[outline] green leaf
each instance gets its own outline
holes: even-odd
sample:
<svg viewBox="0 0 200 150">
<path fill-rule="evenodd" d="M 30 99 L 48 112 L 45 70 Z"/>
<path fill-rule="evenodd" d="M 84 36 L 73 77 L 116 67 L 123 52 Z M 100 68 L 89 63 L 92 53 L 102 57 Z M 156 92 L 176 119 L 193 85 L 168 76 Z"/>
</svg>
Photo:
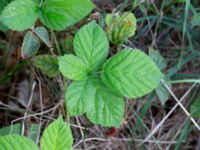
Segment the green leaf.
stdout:
<svg viewBox="0 0 200 150">
<path fill-rule="evenodd" d="M 121 34 L 125 34 L 122 30 L 126 28 L 128 29 L 129 33 L 128 32 L 128 37 L 130 37 L 134 35 L 135 35 L 136 28 L 136 24 L 137 22 L 136 18 L 134 14 L 129 12 L 126 12 L 122 14 L 117 13 L 115 14 L 107 14 L 106 18 L 105 20 L 107 25 L 113 27 L 118 27 L 119 31 L 121 31 Z M 124 31 L 126 31 L 125 29 Z"/>
<path fill-rule="evenodd" d="M 22 136 L 17 135 L 13 134 L 14 135 L 9 135 L 1 137 L 0 138 L 0 150 L 38 150 L 38 148 L 36 144 L 29 139 Z"/>
<path fill-rule="evenodd" d="M 50 55 L 46 54 L 47 55 L 42 55 L 34 57 L 34 60 L 33 61 L 35 66 L 40 69 L 47 75 L 50 77 L 53 77 L 57 75 L 59 71 L 58 66 L 58 58 L 55 56 Z"/>
<path fill-rule="evenodd" d="M 137 98 L 149 93 L 157 87 L 163 75 L 162 74 L 154 62 L 144 53 L 139 50 L 130 48 L 128 49 L 123 50 L 109 59 L 103 66 L 102 79 L 103 81 L 107 86 L 123 96 L 125 96 L 131 98 Z"/>
<path fill-rule="evenodd" d="M 70 128 L 69 127 L 63 120 L 61 117 L 60 117 L 48 126 L 45 130 L 42 136 L 41 141 L 41 149 L 44 150 L 70 150 L 72 149 L 73 139 Z"/>
<path fill-rule="evenodd" d="M 94 6 L 90 0 L 49 0 L 45 0 L 45 1 L 42 6 L 41 12 L 39 16 L 39 17 L 43 24 L 50 28 L 54 30 L 62 30 L 69 26 L 73 25 L 81 20 L 85 17 L 91 12 L 94 7 Z"/>
<path fill-rule="evenodd" d="M 167 90 L 163 83 L 160 83 L 156 89 L 157 90 L 155 90 L 158 97 L 162 105 L 163 107 L 169 98 L 170 96 L 170 94 L 168 90 Z M 163 78 L 168 86 L 169 87 L 171 88 L 172 87 L 170 82 L 171 80 L 169 78 L 165 77 Z"/>
<path fill-rule="evenodd" d="M 67 53 L 72 52 L 74 51 L 73 42 L 74 37 L 72 35 L 68 34 L 67 34 L 65 38 L 63 39 L 61 43 L 62 51 L 63 53 Z"/>
<path fill-rule="evenodd" d="M 158 68 L 162 70 L 166 69 L 167 65 L 167 62 L 166 61 L 159 52 L 154 49 L 150 48 L 149 49 L 149 56 L 154 62 L 158 67 Z"/>
<path fill-rule="evenodd" d="M 106 25 L 111 25 L 113 22 L 114 21 L 113 14 L 107 14 L 105 18 L 105 21 Z"/>
<path fill-rule="evenodd" d="M 200 95 L 198 95 L 195 100 L 190 107 L 190 112 L 193 117 L 200 117 Z"/>
<path fill-rule="evenodd" d="M 93 90 L 91 87 L 91 85 L 87 77 L 85 80 L 81 81 L 73 81 L 69 86 L 66 91 L 65 97 L 65 101 L 67 109 L 69 112 L 71 116 L 77 115 L 81 115 L 85 113 L 88 109 L 88 105 L 90 105 L 90 104 L 93 99 L 92 94 L 91 94 Z"/>
<path fill-rule="evenodd" d="M 88 77 L 88 78 L 82 81 L 73 81 L 68 88 L 66 92 L 65 98 L 65 102 L 67 107 L 67 109 L 72 116 L 76 115 L 80 115 L 86 113 L 90 121 L 96 124 L 99 124 L 103 126 L 114 126 L 119 127 L 122 122 L 123 118 L 124 110 L 124 103 L 123 98 L 106 87 L 99 78 L 95 77 Z"/>
<path fill-rule="evenodd" d="M 51 47 L 51 43 L 49 39 L 49 35 L 47 29 L 43 27 L 38 27 L 34 29 L 34 31 L 39 38 L 49 47 Z"/>
<path fill-rule="evenodd" d="M 38 9 L 38 4 L 33 0 L 15 0 L 8 4 L 7 6 L 3 11 L 1 16 L 0 19 L 3 23 L 11 29 L 14 30 L 18 31 L 22 31 L 32 27 L 33 25 L 36 21 L 38 17 L 39 7 Z"/>
<path fill-rule="evenodd" d="M 19 134 L 20 136 L 21 132 L 21 127 L 22 127 L 20 123 L 16 123 L 18 124 L 15 124 L 1 128 L 0 131 L 0 136 L 4 136 L 10 134 Z"/>
<path fill-rule="evenodd" d="M 58 58 L 59 62 L 58 61 L 59 67 L 59 69 L 64 76 L 69 79 L 74 80 L 81 80 L 85 78 L 87 74 L 87 68 L 83 60 L 80 58 L 73 55 L 65 55 L 63 56 L 62 56 Z"/>
<path fill-rule="evenodd" d="M 200 13 L 195 14 L 192 18 L 192 22 L 191 20 L 192 27 L 199 26 L 200 26 Z"/>
<path fill-rule="evenodd" d="M 152 48 L 149 48 L 149 56 L 154 62 L 158 67 L 158 68 L 162 70 L 166 69 L 167 65 L 167 62 L 166 61 L 159 52 Z M 162 105 L 163 107 L 168 99 L 169 99 L 170 95 L 170 94 L 166 88 L 161 82 L 155 90 L 156 94 L 158 97 Z M 169 87 L 171 88 L 170 79 L 166 77 L 163 78 L 166 80 L 166 81 Z"/>
<path fill-rule="evenodd" d="M 109 14 L 107 15 L 105 21 L 107 25 L 107 27 L 106 29 L 109 40 L 114 44 L 116 44 L 118 45 L 123 43 L 127 41 L 129 37 L 134 36 L 136 31 L 136 26 L 137 21 L 135 16 L 134 14 L 129 12 L 127 12 L 120 14 L 121 13 Z"/>
<path fill-rule="evenodd" d="M 108 54 L 109 44 L 106 35 L 101 27 L 93 21 L 88 24 L 82 27 L 76 35 L 74 39 L 74 44 L 75 52 L 77 56 L 84 59 L 89 67 L 89 71 L 93 71 L 99 68 L 105 60 Z"/>
<path fill-rule="evenodd" d="M 28 138 L 29 138 L 36 142 L 37 141 L 37 137 L 41 135 L 39 135 L 40 133 L 40 128 L 41 128 L 39 124 L 31 124 L 30 129 L 29 127 L 29 131 Z"/>
<path fill-rule="evenodd" d="M 0 7 L 0 13 L 3 11 L 7 4 L 8 4 L 13 0 L 1 0 Z"/>
<path fill-rule="evenodd" d="M 36 54 L 40 47 L 40 41 L 38 37 L 34 35 L 31 31 L 28 31 L 25 35 L 22 46 L 21 51 L 21 55 L 23 58 L 30 57 Z"/>
<path fill-rule="evenodd" d="M 119 127 L 123 120 L 124 110 L 124 102 L 123 98 L 115 93 L 105 86 L 99 78 L 98 78 L 95 77 L 90 79 L 90 80 L 92 87 L 90 88 L 94 90 L 92 91 L 91 89 L 91 96 L 93 99 L 88 102 L 89 107 L 86 113 L 90 121 L 96 124 L 99 124 L 103 126 L 114 126 Z"/>
<path fill-rule="evenodd" d="M 0 24 L 0 31 L 6 32 L 8 29 L 7 25 L 6 27 L 1 21 Z"/>
<path fill-rule="evenodd" d="M 0 137 L 3 136 L 11 134 L 16 134 L 21 135 L 22 125 L 21 123 L 16 123 L 18 124 L 9 125 L 11 126 L 4 127 L 0 129 Z M 28 138 L 33 139 L 31 140 L 36 141 L 37 135 L 38 137 L 39 128 L 40 128 L 39 124 L 31 124 L 29 130 Z"/>
<path fill-rule="evenodd" d="M 11 0 L 1 0 L 0 7 L 0 15 L 1 13 L 5 7 L 5 6 L 11 2 Z M 4 25 L 1 21 L 0 19 L 0 31 L 6 32 L 8 29 L 8 27 Z"/>
</svg>

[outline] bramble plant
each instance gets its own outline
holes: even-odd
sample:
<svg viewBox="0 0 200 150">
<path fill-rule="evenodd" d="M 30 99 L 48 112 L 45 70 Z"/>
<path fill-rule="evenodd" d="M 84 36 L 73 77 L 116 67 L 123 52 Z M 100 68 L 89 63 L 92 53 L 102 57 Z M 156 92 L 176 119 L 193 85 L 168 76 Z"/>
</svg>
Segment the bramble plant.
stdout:
<svg viewBox="0 0 200 150">
<path fill-rule="evenodd" d="M 73 80 L 69 87 L 67 88 L 65 98 L 66 107 L 72 116 L 86 113 L 88 118 L 94 123 L 103 125 L 104 126 L 114 126 L 119 127 L 123 120 L 124 108 L 124 104 L 123 97 L 136 98 L 143 96 L 156 88 L 162 78 L 162 74 L 153 61 L 144 53 L 137 49 L 128 48 L 122 50 L 118 53 L 107 60 L 106 61 L 109 49 L 109 44 L 106 35 L 101 27 L 93 21 L 92 21 L 80 29 L 75 36 L 74 41 L 75 55 L 67 54 L 58 58 L 59 69 L 66 78 Z"/>
<path fill-rule="evenodd" d="M 5 25 L 12 30 L 21 31 L 32 28 L 25 35 L 21 50 L 23 59 L 34 55 L 33 60 L 34 65 L 50 77 L 54 77 L 60 73 L 68 80 L 72 80 L 71 84 L 66 88 L 65 99 L 66 109 L 70 116 L 74 116 L 86 114 L 88 118 L 92 123 L 110 127 L 112 126 L 119 127 L 123 120 L 125 103 L 123 98 L 135 99 L 143 96 L 151 92 L 158 86 L 163 75 L 160 70 L 150 57 L 148 57 L 145 53 L 138 49 L 129 48 L 123 49 L 113 56 L 108 59 L 109 47 L 109 40 L 114 44 L 118 45 L 127 41 L 129 37 L 134 36 L 136 29 L 136 19 L 133 13 L 116 14 L 112 15 L 108 14 L 106 18 L 107 30 L 107 35 L 103 28 L 94 21 L 91 21 L 80 29 L 75 35 L 73 43 L 74 49 L 74 54 L 66 54 L 62 56 L 51 55 L 49 54 L 34 56 L 38 51 L 40 48 L 40 41 L 44 42 L 49 48 L 53 48 L 49 39 L 48 30 L 43 26 L 33 27 L 38 19 L 48 28 L 59 31 L 75 24 L 88 15 L 94 7 L 90 0 L 47 0 L 43 1 L 35 0 L 14 0 L 6 6 L 1 15 L 0 20 Z M 65 147 L 67 145 L 72 146 L 71 133 L 67 135 L 68 130 L 59 118 L 54 124 L 49 126 L 44 132 L 41 142 L 41 149 L 44 150 L 46 149 L 51 150 L 51 147 L 56 147 L 55 150 L 61 150 L 63 149 L 55 146 L 64 146 L 55 144 L 63 144 L 63 138 L 67 138 Z M 19 136 L 10 135 L 6 137 L 1 138 L 0 142 L 11 142 L 13 137 L 17 142 L 22 143 L 24 147 L 31 144 L 33 149 L 38 149 L 33 143 Z M 59 135 L 58 139 L 51 139 L 53 134 Z M 14 146 L 17 144 L 13 142 Z"/>
</svg>

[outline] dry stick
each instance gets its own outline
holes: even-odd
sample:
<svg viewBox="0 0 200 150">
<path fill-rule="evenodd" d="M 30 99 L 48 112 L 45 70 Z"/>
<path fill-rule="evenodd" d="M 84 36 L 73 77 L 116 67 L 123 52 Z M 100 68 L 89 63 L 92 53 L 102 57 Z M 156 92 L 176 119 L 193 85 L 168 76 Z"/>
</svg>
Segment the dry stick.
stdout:
<svg viewBox="0 0 200 150">
<path fill-rule="evenodd" d="M 146 124 L 143 123 L 142 118 L 141 120 L 138 116 L 137 118 L 140 122 L 141 123 L 142 123 L 145 128 L 148 132 L 149 134 L 150 132 L 150 131 L 148 127 L 147 128 Z M 159 142 L 158 144 L 156 138 L 152 135 L 153 140 L 154 138 L 155 143 L 159 148 L 160 149 L 162 150 L 162 148 L 159 144 Z M 139 147 L 146 142 L 148 141 L 145 141 L 140 144 L 137 146 Z M 136 115 L 137 117 L 137 114 L 134 110 L 133 112 L 135 116 Z"/>
<path fill-rule="evenodd" d="M 145 141 L 142 139 L 134 139 L 134 140 L 131 138 L 123 139 L 125 138 L 112 138 L 108 139 L 104 138 L 99 138 L 93 137 L 95 138 L 89 138 L 84 140 L 80 140 L 78 143 L 73 146 L 73 150 L 74 149 L 79 145 L 84 142 L 92 141 L 96 140 L 97 141 L 107 142 L 112 141 L 132 141 L 139 142 L 143 142 Z M 176 141 L 158 141 L 152 140 L 148 140 L 144 142 L 150 143 L 153 143 L 166 144 L 172 143 L 175 144 L 178 142 Z"/>
<path fill-rule="evenodd" d="M 161 81 L 164 85 L 166 88 L 170 93 L 176 101 L 178 104 L 183 110 L 189 118 L 197 128 L 200 132 L 200 127 L 191 115 L 187 110 L 182 104 L 171 90 L 167 84 L 166 84 L 164 80 L 161 80 Z"/>
<path fill-rule="evenodd" d="M 21 117 L 16 119 L 12 121 L 11 122 L 11 129 L 10 133 L 12 133 L 12 127 L 15 122 L 28 118 L 32 117 L 41 116 L 46 116 L 44 114 L 48 113 L 54 110 L 55 109 L 57 109 L 55 108 L 60 106 L 58 105 L 57 105 L 52 108 L 50 108 L 50 109 L 43 112 L 36 113 L 31 115 L 27 115 L 26 117 Z M 80 128 L 86 130 L 90 131 L 89 130 L 89 128 L 81 127 L 77 125 L 69 123 L 68 122 L 69 125 L 76 128 Z M 56 119 L 49 117 L 49 119 L 54 120 Z"/>
<path fill-rule="evenodd" d="M 155 42 L 153 41 L 156 41 L 156 36 L 153 32 L 152 27 L 151 29 L 151 24 L 149 18 L 147 18 L 147 23 L 149 27 L 150 35 L 151 35 L 153 40 L 152 41 L 151 47 L 154 43 L 155 48 L 158 49 L 158 48 Z M 145 14 L 147 17 L 147 11 L 145 9 Z"/>
<path fill-rule="evenodd" d="M 83 141 L 85 138 L 83 130 L 80 122 L 78 118 L 79 117 L 75 117 L 79 127 L 81 128 L 79 128 L 81 135 Z M 84 142 L 84 146 L 85 148 L 85 144 Z"/>
<path fill-rule="evenodd" d="M 177 132 L 172 139 L 173 142 L 181 132 L 188 118 L 187 118 L 179 128 Z M 166 148 L 166 150 L 168 150 L 172 147 L 170 146 L 174 143 L 169 143 L 169 144 Z M 180 141 L 183 142 L 185 141 Z"/>
<path fill-rule="evenodd" d="M 27 110 L 20 108 L 14 107 L 3 103 L 3 102 L 0 101 L 0 107 L 1 105 L 4 106 L 0 108 L 4 109 L 9 110 L 17 112 L 24 112 Z"/>
<path fill-rule="evenodd" d="M 181 126 L 175 135 L 172 139 L 172 141 L 175 140 L 180 133 L 184 127 L 185 123 L 188 121 L 188 117 L 187 117 L 184 122 L 183 122 Z M 191 100 L 192 99 L 193 99 L 196 94 L 196 92 L 197 92 L 199 91 L 195 89 L 195 94 L 192 94 Z M 169 150 L 171 147 L 172 143 L 170 143 L 166 148 L 166 150 Z M 200 86 L 196 86 L 198 87 Z M 182 142 L 184 142 L 183 140 Z M 197 89 L 198 89 L 199 88 L 197 88 Z"/>
<path fill-rule="evenodd" d="M 26 110 L 25 114 L 24 115 L 24 119 L 22 125 L 22 133 L 20 134 L 24 135 L 25 133 L 25 121 L 27 117 L 29 108 L 32 102 L 33 95 L 36 85 L 36 81 L 34 81 L 32 86 L 31 93 L 28 104 Z"/>
<path fill-rule="evenodd" d="M 34 68 L 33 69 L 31 65 L 32 72 L 33 71 L 36 78 L 38 82 L 39 88 L 39 96 L 40 104 L 41 112 L 42 114 L 44 110 L 43 107 L 43 103 L 42 88 L 41 81 L 39 77 L 35 71 Z M 39 128 L 36 139 L 36 144 L 39 144 L 40 135 L 41 131 L 42 121 L 43 116 L 41 115 L 39 119 L 40 120 L 39 123 Z"/>
<path fill-rule="evenodd" d="M 23 119 L 32 117 L 37 116 L 43 115 L 52 111 L 61 105 L 62 102 L 63 104 L 63 100 L 62 100 L 52 108 L 49 109 L 45 111 L 33 114 L 22 117 L 16 119 L 11 122 L 12 125 L 16 122 Z M 27 113 L 28 115 L 28 112 Z"/>
<path fill-rule="evenodd" d="M 40 92 L 39 97 L 40 101 L 41 113 L 43 113 L 44 109 L 43 108 L 43 102 L 42 89 L 41 82 L 38 76 L 35 76 L 38 78 L 39 86 L 39 94 Z M 39 130 L 37 136 L 36 141 L 37 145 L 39 142 L 41 130 L 42 124 L 42 115 L 40 117 Z"/>
<path fill-rule="evenodd" d="M 179 105 L 177 102 L 176 104 L 170 111 L 161 121 L 153 130 L 145 139 L 144 142 L 146 142 L 149 138 L 153 136 L 163 124 L 174 111 Z M 180 101 L 181 103 L 190 92 L 192 89 L 196 84 L 193 84 L 191 88 L 181 97 Z"/>
</svg>

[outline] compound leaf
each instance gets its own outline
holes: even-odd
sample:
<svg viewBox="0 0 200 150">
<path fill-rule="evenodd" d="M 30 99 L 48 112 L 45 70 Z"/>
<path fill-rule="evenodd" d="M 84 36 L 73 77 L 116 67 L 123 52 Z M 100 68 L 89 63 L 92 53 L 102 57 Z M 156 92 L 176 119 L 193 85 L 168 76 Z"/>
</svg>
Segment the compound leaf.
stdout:
<svg viewBox="0 0 200 150">
<path fill-rule="evenodd" d="M 23 58 L 28 57 L 30 57 L 37 53 L 38 49 L 39 51 L 40 45 L 40 41 L 38 37 L 34 35 L 31 31 L 28 31 L 25 35 L 22 46 L 21 50 L 21 54 Z"/>
<path fill-rule="evenodd" d="M 72 149 L 73 139 L 71 132 L 71 131 L 68 125 L 66 125 L 66 124 L 61 117 L 60 117 L 48 126 L 45 130 L 42 136 L 41 141 L 41 149 L 44 150 L 70 150 Z"/>
<path fill-rule="evenodd" d="M 124 102 L 123 98 L 115 93 L 105 86 L 99 78 L 94 77 L 90 79 L 91 85 L 91 89 L 93 89 L 90 94 L 93 99 L 88 103 L 91 104 L 87 107 L 89 107 L 86 113 L 90 121 L 96 124 L 99 124 L 103 126 L 114 126 L 119 127 L 123 120 L 124 108 Z"/>
<path fill-rule="evenodd" d="M 131 98 L 137 98 L 143 96 L 148 93 L 155 89 L 159 83 L 163 75 L 162 74 L 154 62 L 144 53 L 139 50 L 130 48 L 130 49 L 123 50 L 114 56 L 109 59 L 103 66 L 102 79 L 105 84 L 112 89 L 123 96 L 125 96 Z"/>
<path fill-rule="evenodd" d="M 109 47 L 109 44 L 105 33 L 101 27 L 94 21 L 93 21 L 88 24 L 82 27 L 76 35 L 74 40 L 74 44 L 75 52 L 78 57 L 82 58 L 86 61 L 90 71 L 93 71 L 99 68 L 105 60 L 107 56 Z"/>
<path fill-rule="evenodd" d="M 46 54 L 47 55 L 42 55 L 34 57 L 34 60 L 33 61 L 35 66 L 40 69 L 46 74 L 50 77 L 54 77 L 59 71 L 58 66 L 58 60 L 56 56 L 54 56 Z"/>
<path fill-rule="evenodd" d="M 119 127 L 122 122 L 123 118 L 124 110 L 124 103 L 123 98 L 106 87 L 98 77 L 91 77 L 91 76 L 86 79 L 82 81 L 73 81 L 68 88 L 66 92 L 65 98 L 65 102 L 68 110 L 69 110 L 70 115 L 74 116 L 75 115 L 80 115 L 86 113 L 90 121 L 96 124 L 99 124 L 103 126 L 114 126 Z"/>
<path fill-rule="evenodd" d="M 0 137 L 0 150 L 24 150 L 22 149 L 27 150 L 38 150 L 38 148 L 36 144 L 31 140 L 22 136 L 13 134 L 9 135 Z"/>
<path fill-rule="evenodd" d="M 41 12 L 39 17 L 43 24 L 50 28 L 54 30 L 62 30 L 69 26 L 70 26 L 78 22 L 85 17 L 91 12 L 94 7 L 93 3 L 89 0 L 46 0 L 45 1 L 42 6 Z"/>
<path fill-rule="evenodd" d="M 18 31 L 22 31 L 32 27 L 33 25 L 36 21 L 38 17 L 38 14 L 39 10 L 38 5 L 35 0 L 14 0 L 6 6 L 2 13 L 1 17 L 1 21 L 7 26 L 11 29 L 14 30 Z"/>
<path fill-rule="evenodd" d="M 85 78 L 87 74 L 87 68 L 83 60 L 80 58 L 70 54 L 71 55 L 65 55 L 58 58 L 59 60 L 58 65 L 59 63 L 59 69 L 64 76 L 69 79 L 74 80 L 81 80 Z"/>
<path fill-rule="evenodd" d="M 191 23 L 192 27 L 200 26 L 200 13 L 195 14 L 193 15 Z"/>
</svg>

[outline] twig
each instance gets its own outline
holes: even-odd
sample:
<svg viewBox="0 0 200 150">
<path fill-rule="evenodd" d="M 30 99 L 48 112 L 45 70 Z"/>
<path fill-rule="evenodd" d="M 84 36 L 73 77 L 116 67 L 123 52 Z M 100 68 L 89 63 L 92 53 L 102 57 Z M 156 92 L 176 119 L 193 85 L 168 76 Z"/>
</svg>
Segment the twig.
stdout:
<svg viewBox="0 0 200 150">
<path fill-rule="evenodd" d="M 200 132 L 200 127 L 191 115 L 187 110 L 182 104 L 171 90 L 169 86 L 166 84 L 164 80 L 161 80 L 161 81 L 164 85 L 166 88 L 170 93 L 176 101 L 178 104 L 183 110 L 189 118 L 197 128 Z"/>
<path fill-rule="evenodd" d="M 169 112 L 161 121 L 153 130 L 145 139 L 144 142 L 146 142 L 149 138 L 153 136 L 163 124 L 174 111 L 179 105 L 177 102 L 176 104 Z M 192 84 L 194 85 L 181 97 L 180 101 L 181 103 L 190 92 L 192 89 L 196 84 Z"/>
<path fill-rule="evenodd" d="M 145 143 L 143 142 L 148 143 L 152 143 L 167 144 L 171 144 L 169 143 L 175 144 L 178 142 L 176 141 L 164 141 L 150 140 L 144 141 L 143 139 L 139 139 L 125 138 L 127 139 L 123 138 L 112 138 L 108 139 L 100 138 L 93 137 L 95 138 L 90 138 L 83 140 L 81 140 L 73 146 L 73 150 L 74 149 L 79 145 L 84 142 L 95 141 L 109 142 L 112 141 L 131 141 L 140 142 Z"/>
<path fill-rule="evenodd" d="M 44 111 L 43 106 L 43 100 L 42 91 L 41 82 L 38 76 L 36 74 L 36 77 L 39 83 L 39 95 L 40 99 L 39 97 L 40 101 L 41 113 L 43 113 L 43 109 Z M 37 134 L 36 142 L 38 145 L 39 142 L 41 130 L 42 122 L 42 114 L 40 117 L 39 130 Z"/>
<path fill-rule="evenodd" d="M 24 119 L 22 123 L 22 135 L 26 134 L 25 133 L 25 121 L 27 117 L 29 108 L 32 102 L 32 100 L 34 92 L 36 85 L 36 81 L 34 81 L 32 86 L 31 93 L 28 103 L 25 114 L 24 115 Z"/>
<path fill-rule="evenodd" d="M 61 100 L 60 101 L 60 102 L 52 108 L 49 109 L 45 111 L 33 114 L 29 115 L 26 116 L 26 118 L 37 116 L 42 115 L 43 115 L 52 111 L 56 109 L 58 108 L 56 107 L 58 107 L 65 101 Z M 25 119 L 25 117 L 20 117 L 22 118 L 18 118 L 12 121 L 11 124 L 15 123 L 15 122 L 20 120 Z"/>
</svg>

